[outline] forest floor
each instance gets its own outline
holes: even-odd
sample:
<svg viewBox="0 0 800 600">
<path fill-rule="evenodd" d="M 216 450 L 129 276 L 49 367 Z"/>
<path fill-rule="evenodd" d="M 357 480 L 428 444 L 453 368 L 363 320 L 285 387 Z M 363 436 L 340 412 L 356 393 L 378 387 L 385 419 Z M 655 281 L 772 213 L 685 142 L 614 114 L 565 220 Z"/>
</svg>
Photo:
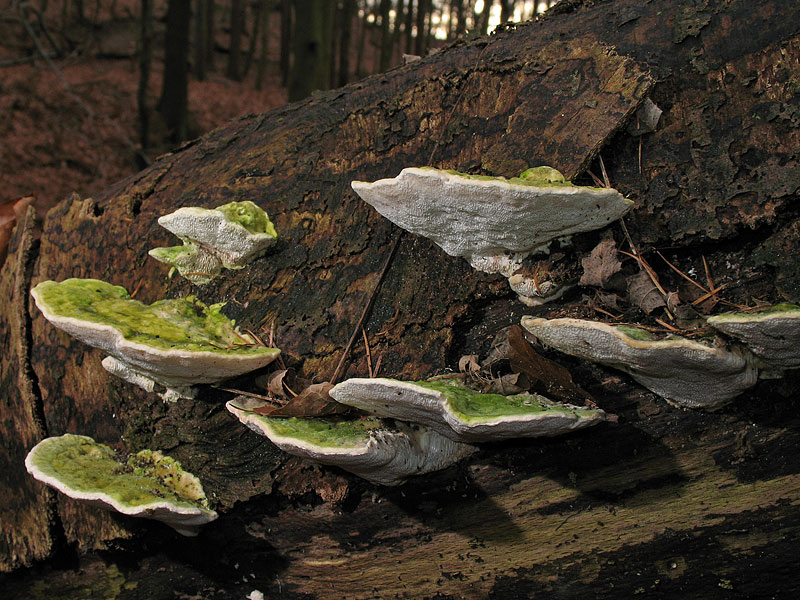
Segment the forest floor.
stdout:
<svg viewBox="0 0 800 600">
<path fill-rule="evenodd" d="M 139 72 L 136 48 L 138 23 L 122 2 L 115 19 L 99 15 L 92 25 L 81 30 L 61 27 L 58 15 L 46 15 L 45 29 L 59 46 L 68 45 L 73 48 L 66 57 L 44 60 L 12 7 L 0 14 L 0 76 L 0 172 L 0 207 L 32 195 L 37 210 L 41 215 L 73 191 L 84 197 L 91 196 L 115 182 L 140 170 L 142 163 L 131 146 L 139 147 L 137 95 Z M 254 89 L 254 67 L 245 81 L 237 82 L 221 76 L 227 57 L 220 51 L 215 57 L 214 69 L 203 82 L 190 77 L 189 102 L 191 135 L 198 136 L 242 114 L 265 112 L 287 102 L 286 89 L 281 86 L 278 64 L 279 28 L 275 32 L 266 82 L 261 91 Z M 148 85 L 148 103 L 152 110 L 160 94 L 163 66 L 158 46 L 153 57 L 152 73 Z M 146 153 L 151 160 L 170 148 L 157 146 Z M 163 27 L 156 12 L 156 33 Z M 47 35 L 37 41 L 47 49 Z"/>
</svg>

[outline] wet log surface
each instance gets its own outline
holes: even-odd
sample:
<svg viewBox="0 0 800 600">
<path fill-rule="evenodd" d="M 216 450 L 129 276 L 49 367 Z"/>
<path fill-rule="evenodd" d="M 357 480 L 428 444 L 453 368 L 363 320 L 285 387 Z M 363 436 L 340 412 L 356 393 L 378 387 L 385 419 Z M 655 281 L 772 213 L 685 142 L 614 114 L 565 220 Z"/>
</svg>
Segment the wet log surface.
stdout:
<svg viewBox="0 0 800 600">
<path fill-rule="evenodd" d="M 561 597 L 791 597 L 796 595 L 800 484 L 798 376 L 763 382 L 715 414 L 675 409 L 619 373 L 550 353 L 620 421 L 555 440 L 488 444 L 466 462 L 395 489 L 379 489 L 346 474 L 287 457 L 234 420 L 222 409 L 225 393 L 207 389 L 197 400 L 168 404 L 105 373 L 99 354 L 48 325 L 22 291 L 42 280 L 94 276 L 124 286 L 145 301 L 194 293 L 208 303 L 226 300 L 226 312 L 244 327 L 267 334 L 271 327 L 288 363 L 307 376 L 328 379 L 371 291 L 397 230 L 352 194 L 348 182 L 396 175 L 405 166 L 425 164 L 507 176 L 543 162 L 583 181 L 599 150 L 613 185 L 637 203 L 626 223 L 631 237 L 656 269 L 664 286 L 692 301 L 691 287 L 651 250 L 658 249 L 676 266 L 705 285 L 704 258 L 724 300 L 744 304 L 800 300 L 797 223 L 800 177 L 800 27 L 794 2 L 637 2 L 625 0 L 589 6 L 567 1 L 544 20 L 453 47 L 387 74 L 262 115 L 246 117 L 191 143 L 94 199 L 68 198 L 47 215 L 36 245 L 33 227 L 18 227 L 3 271 L 2 340 L 2 567 L 16 570 L 1 583 L 19 597 L 50 596 L 140 598 L 242 598 L 255 588 L 274 598 L 463 597 L 527 598 L 538 592 Z M 480 274 L 422 238 L 404 236 L 365 327 L 374 357 L 382 355 L 381 374 L 414 379 L 455 367 L 461 354 L 486 353 L 495 334 L 525 314 L 601 316 L 598 290 L 578 287 L 557 303 L 533 309 L 520 305 L 502 277 Z M 113 517 L 51 494 L 26 476 L 20 460 L 37 439 L 66 432 L 86 434 L 120 449 L 160 448 L 200 477 L 221 516 L 194 539 L 179 538 L 160 524 Z M 154 220 L 182 205 L 215 206 L 233 200 L 253 200 L 270 213 L 282 239 L 272 253 L 201 288 L 193 288 L 147 256 L 147 249 L 176 243 Z M 655 132 L 638 135 L 635 111 L 647 95 L 665 112 Z M 577 267 L 604 233 L 578 235 L 559 260 Z M 347 375 L 366 375 L 364 347 L 354 351 Z M 624 318 L 653 323 L 619 292 Z M 627 250 L 620 225 L 608 231 Z"/>
</svg>

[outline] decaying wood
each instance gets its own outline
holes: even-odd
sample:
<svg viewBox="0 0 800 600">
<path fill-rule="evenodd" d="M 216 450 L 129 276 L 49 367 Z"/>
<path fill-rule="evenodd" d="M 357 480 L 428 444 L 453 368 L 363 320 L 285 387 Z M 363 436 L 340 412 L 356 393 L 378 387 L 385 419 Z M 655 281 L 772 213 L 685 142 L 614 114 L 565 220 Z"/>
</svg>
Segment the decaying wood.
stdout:
<svg viewBox="0 0 800 600">
<path fill-rule="evenodd" d="M 37 253 L 23 250 L 19 227 L 3 272 L 2 324 L 21 331 L 2 338 L 3 489 L 23 489 L 34 511 L 3 504 L 3 569 L 15 568 L 70 549 L 118 548 L 128 567 L 84 557 L 79 574 L 59 572 L 45 578 L 53 586 L 88 580 L 116 589 L 109 597 L 173 597 L 178 593 L 237 599 L 258 588 L 270 597 L 530 597 L 537 592 L 572 597 L 625 597 L 639 592 L 705 598 L 724 592 L 744 597 L 794 596 L 800 493 L 798 376 L 764 382 L 718 413 L 688 412 L 670 407 L 623 375 L 552 354 L 617 422 L 556 440 L 486 445 L 475 458 L 392 491 L 376 488 L 342 473 L 288 458 L 225 414 L 221 389 L 170 405 L 104 373 L 100 354 L 65 336 L 29 308 L 24 290 L 40 280 L 95 276 L 129 288 L 143 301 L 195 292 L 205 302 L 227 301 L 227 314 L 266 339 L 272 322 L 288 366 L 317 382 L 330 378 L 376 281 L 396 229 L 354 196 L 348 182 L 394 176 L 405 166 L 427 164 L 506 176 L 542 162 L 579 176 L 601 149 L 611 183 L 638 204 L 626 224 L 641 253 L 657 248 L 679 269 L 706 281 L 704 256 L 721 297 L 738 303 L 800 301 L 796 206 L 800 184 L 800 22 L 794 1 L 616 2 L 563 2 L 548 18 L 453 47 L 383 75 L 259 116 L 247 116 L 186 145 L 94 199 L 67 199 L 46 216 Z M 381 356 L 381 374 L 413 379 L 456 367 L 462 354 L 486 355 L 494 334 L 526 314 L 593 313 L 587 288 L 534 311 L 519 304 L 503 278 L 478 273 L 426 240 L 405 235 L 365 325 L 372 356 Z M 222 516 L 194 540 L 178 539 L 157 525 L 113 517 L 48 495 L 25 477 L 20 458 L 40 436 L 79 432 L 124 449 L 163 449 L 200 477 Z M 254 200 L 275 220 L 281 241 L 269 255 L 198 290 L 146 256 L 149 248 L 174 243 L 155 218 L 183 205 L 212 207 L 233 200 Z M 638 135 L 635 112 L 647 95 L 664 111 L 656 131 Z M 578 265 L 602 238 L 600 233 L 578 236 L 560 260 Z M 367 375 L 367 352 L 355 346 L 346 375 Z M 658 278 L 669 292 L 687 282 L 665 266 Z M 33 384 L 23 390 L 18 369 L 29 360 Z M 619 249 L 628 250 L 623 232 L 612 227 Z"/>
</svg>

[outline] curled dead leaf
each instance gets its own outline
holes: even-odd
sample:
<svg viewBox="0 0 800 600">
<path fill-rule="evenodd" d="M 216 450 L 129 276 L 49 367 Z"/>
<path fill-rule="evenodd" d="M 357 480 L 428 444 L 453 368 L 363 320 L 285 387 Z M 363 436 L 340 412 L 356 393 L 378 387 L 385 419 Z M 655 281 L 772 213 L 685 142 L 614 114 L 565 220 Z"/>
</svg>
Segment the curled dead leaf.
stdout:
<svg viewBox="0 0 800 600">
<path fill-rule="evenodd" d="M 646 271 L 640 271 L 628 279 L 628 293 L 631 302 L 641 308 L 646 314 L 650 314 L 658 308 L 664 307 L 666 304 L 662 296 Z"/>
<path fill-rule="evenodd" d="M 324 382 L 309 385 L 283 406 L 266 406 L 255 408 L 253 412 L 266 416 L 301 417 L 317 417 L 336 414 L 345 414 L 350 408 L 335 401 L 328 395 L 333 386 L 330 382 Z"/>
<path fill-rule="evenodd" d="M 512 370 L 525 375 L 530 383 L 530 389 L 541 393 L 551 399 L 565 401 L 573 404 L 597 406 L 592 396 L 573 382 L 571 374 L 566 368 L 538 354 L 530 344 L 526 341 L 521 327 L 514 326 L 509 329 L 508 337 L 509 349 L 509 357 Z"/>
<path fill-rule="evenodd" d="M 609 284 L 611 280 L 622 268 L 622 263 L 619 261 L 616 243 L 612 237 L 601 241 L 591 252 L 588 256 L 584 257 L 581 262 L 584 272 L 579 281 L 579 285 L 584 286 L 593 286 L 602 288 L 606 288 Z"/>
<path fill-rule="evenodd" d="M 469 355 L 465 355 L 460 358 L 458 365 L 459 371 L 463 373 L 474 373 L 479 372 L 481 368 L 478 362 L 478 356 L 474 354 Z"/>
</svg>

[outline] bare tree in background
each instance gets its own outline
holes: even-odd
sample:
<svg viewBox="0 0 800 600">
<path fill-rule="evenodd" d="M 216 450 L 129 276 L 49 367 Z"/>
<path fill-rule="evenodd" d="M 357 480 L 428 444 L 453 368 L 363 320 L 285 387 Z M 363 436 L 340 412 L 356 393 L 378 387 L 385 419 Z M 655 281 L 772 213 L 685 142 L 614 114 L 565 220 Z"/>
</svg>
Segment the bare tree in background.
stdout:
<svg viewBox="0 0 800 600">
<path fill-rule="evenodd" d="M 152 0 L 140 0 L 140 7 L 139 73 L 139 79 L 137 91 L 137 101 L 139 120 L 139 137 L 142 151 L 146 152 L 149 145 L 150 112 L 147 103 L 147 90 L 150 77 L 152 54 L 152 27 L 153 11 Z"/>
<path fill-rule="evenodd" d="M 339 48 L 338 85 L 342 86 L 347 84 L 349 80 L 350 68 L 350 49 L 352 34 L 352 23 L 353 19 L 357 13 L 357 0 L 344 0 L 342 4 Z"/>
<path fill-rule="evenodd" d="M 315 90 L 328 88 L 330 79 L 330 41 L 333 33 L 330 25 L 331 7 L 335 5 L 325 0 L 295 0 L 295 23 L 292 36 L 293 59 L 289 80 L 289 101 L 305 98 Z"/>
<path fill-rule="evenodd" d="M 230 79 L 237 81 L 242 80 L 241 49 L 241 44 L 244 25 L 244 17 L 245 3 L 241 0 L 232 0 L 231 8 L 229 52 L 226 76 Z"/>
</svg>

